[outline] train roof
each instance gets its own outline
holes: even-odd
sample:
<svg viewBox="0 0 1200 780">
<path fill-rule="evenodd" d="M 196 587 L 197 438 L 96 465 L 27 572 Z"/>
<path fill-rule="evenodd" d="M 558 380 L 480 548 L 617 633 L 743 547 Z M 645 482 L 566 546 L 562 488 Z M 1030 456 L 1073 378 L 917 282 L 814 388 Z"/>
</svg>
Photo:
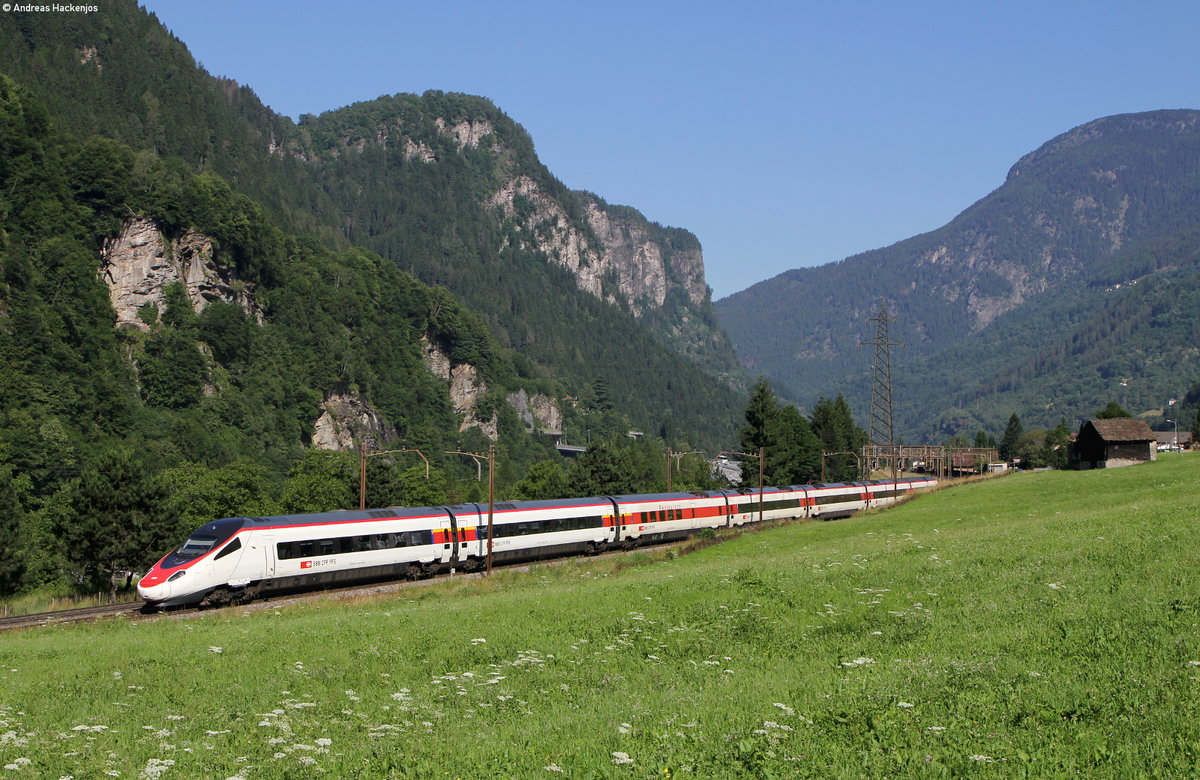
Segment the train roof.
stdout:
<svg viewBox="0 0 1200 780">
<path fill-rule="evenodd" d="M 390 507 L 388 508 L 361 510 L 333 510 L 328 512 L 241 518 L 244 522 L 243 527 L 272 527 L 298 525 L 314 525 L 332 523 L 369 521 L 378 519 L 407 518 L 419 518 L 446 514 L 443 507 L 420 507 L 416 508 Z"/>
<path fill-rule="evenodd" d="M 632 503 L 694 499 L 698 497 L 698 493 L 684 492 L 673 492 L 671 493 L 647 494 L 633 494 L 614 496 L 613 499 L 619 502 Z M 720 494 L 714 491 L 714 495 Z"/>
</svg>

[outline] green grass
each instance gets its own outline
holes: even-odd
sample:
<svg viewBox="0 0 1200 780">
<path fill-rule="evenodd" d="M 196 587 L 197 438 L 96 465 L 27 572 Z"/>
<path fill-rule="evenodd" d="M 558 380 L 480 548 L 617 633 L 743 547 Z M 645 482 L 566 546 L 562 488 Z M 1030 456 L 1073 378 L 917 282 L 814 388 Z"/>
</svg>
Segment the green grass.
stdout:
<svg viewBox="0 0 1200 780">
<path fill-rule="evenodd" d="M 1200 457 L 1178 455 L 1150 465 L 1110 471 L 1026 474 L 939 491 L 883 513 L 834 522 L 791 525 L 747 535 L 673 559 L 586 560 L 399 593 L 385 599 L 251 612 L 230 610 L 196 619 L 58 627 L 5 635 L 0 640 L 0 763 L 30 776 L 297 777 L 543 777 L 1194 776 L 1200 763 L 1200 592 L 1193 578 L 1200 553 Z"/>
<path fill-rule="evenodd" d="M 30 593 L 0 599 L 0 615 L 5 616 L 25 615 L 49 611 L 65 610 L 111 604 L 110 593 L 80 594 L 65 587 L 47 588 Z M 118 589 L 117 603 L 140 603 L 134 587 Z"/>
</svg>

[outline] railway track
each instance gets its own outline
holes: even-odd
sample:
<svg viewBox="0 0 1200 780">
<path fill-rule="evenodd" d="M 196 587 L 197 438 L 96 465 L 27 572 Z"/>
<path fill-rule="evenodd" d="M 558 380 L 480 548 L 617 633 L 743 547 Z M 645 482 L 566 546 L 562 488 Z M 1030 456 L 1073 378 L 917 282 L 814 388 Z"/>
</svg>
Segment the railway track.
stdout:
<svg viewBox="0 0 1200 780">
<path fill-rule="evenodd" d="M 367 597 L 393 593 L 411 588 L 433 585 L 459 579 L 477 579 L 485 576 L 480 572 L 457 572 L 449 574 L 442 574 L 423 580 L 393 580 L 371 583 L 362 583 L 289 594 L 269 596 L 244 605 L 219 608 L 189 608 L 171 609 L 158 612 L 142 612 L 142 602 L 127 603 L 21 615 L 0 617 L 0 633 L 5 631 L 111 618 L 134 620 L 170 618 L 181 619 L 224 610 L 241 613 L 277 608 L 318 599 L 334 600 Z M 616 557 L 655 551 L 677 550 L 698 543 L 693 539 L 644 546 L 631 550 L 610 550 L 593 557 Z M 558 566 L 577 560 L 577 555 L 558 558 L 550 558 L 502 567 L 505 571 L 526 572 L 536 566 Z"/>
<path fill-rule="evenodd" d="M 28 614 L 0 617 L 0 631 L 47 626 L 122 616 L 130 618 L 145 616 L 140 612 L 141 602 L 106 605 Z"/>
</svg>

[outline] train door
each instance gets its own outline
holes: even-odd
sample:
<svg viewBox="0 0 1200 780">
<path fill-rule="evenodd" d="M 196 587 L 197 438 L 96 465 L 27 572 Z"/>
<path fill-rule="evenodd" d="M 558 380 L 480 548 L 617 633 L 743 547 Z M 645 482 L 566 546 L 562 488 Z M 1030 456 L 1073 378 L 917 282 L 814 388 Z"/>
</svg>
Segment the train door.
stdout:
<svg viewBox="0 0 1200 780">
<path fill-rule="evenodd" d="M 795 488 L 800 495 L 799 502 L 799 508 L 797 516 L 801 518 L 807 518 L 811 516 L 811 500 L 806 486 L 798 486 Z"/>
<path fill-rule="evenodd" d="M 449 563 L 457 561 L 457 528 L 452 515 L 448 512 L 438 518 L 435 525 L 434 539 L 441 544 L 441 548 L 437 551 L 435 561 L 439 563 Z"/>
<path fill-rule="evenodd" d="M 621 531 L 624 520 L 619 503 L 615 498 L 609 496 L 604 498 L 609 504 L 611 508 L 611 513 L 604 516 L 602 521 L 604 526 L 605 536 L 604 543 L 615 543 L 620 541 L 622 536 Z"/>
<path fill-rule="evenodd" d="M 466 564 L 473 558 L 477 559 L 486 555 L 486 508 L 478 504 L 466 504 L 446 508 L 456 532 L 456 536 L 453 546 L 455 554 L 454 561 L 459 564 Z"/>
<path fill-rule="evenodd" d="M 260 562 L 260 575 L 257 579 L 269 579 L 275 576 L 276 561 L 275 550 L 275 538 L 273 534 L 258 533 L 253 535 L 254 540 L 251 545 L 252 550 Z"/>
</svg>

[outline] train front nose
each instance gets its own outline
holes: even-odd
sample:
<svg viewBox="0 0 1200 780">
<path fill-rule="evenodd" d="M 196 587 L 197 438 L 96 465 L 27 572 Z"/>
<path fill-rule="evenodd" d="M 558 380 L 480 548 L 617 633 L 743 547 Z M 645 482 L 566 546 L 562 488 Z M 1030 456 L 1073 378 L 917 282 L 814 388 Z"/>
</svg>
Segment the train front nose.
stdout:
<svg viewBox="0 0 1200 780">
<path fill-rule="evenodd" d="M 169 598 L 173 589 L 170 579 L 166 574 L 156 567 L 139 581 L 137 588 L 138 596 L 150 604 L 161 603 Z"/>
</svg>

